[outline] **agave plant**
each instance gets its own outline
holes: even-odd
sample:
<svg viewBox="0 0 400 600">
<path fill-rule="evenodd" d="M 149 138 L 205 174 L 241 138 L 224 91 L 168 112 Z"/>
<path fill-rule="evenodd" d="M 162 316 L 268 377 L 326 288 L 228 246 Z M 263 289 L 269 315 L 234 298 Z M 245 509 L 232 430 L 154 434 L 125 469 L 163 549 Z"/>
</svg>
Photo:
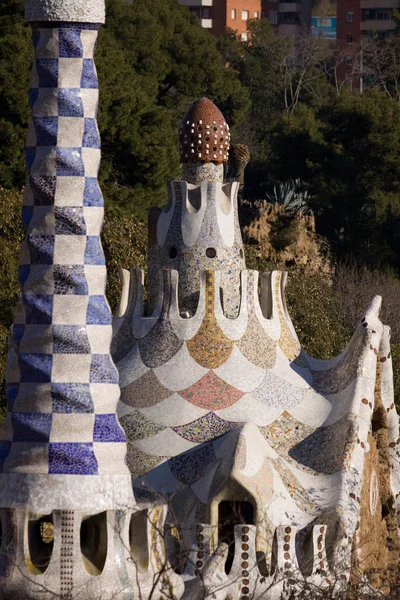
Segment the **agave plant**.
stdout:
<svg viewBox="0 0 400 600">
<path fill-rule="evenodd" d="M 309 196 L 308 191 L 301 189 L 301 183 L 299 178 L 295 179 L 290 178 L 289 180 L 274 187 L 274 192 L 268 196 L 269 201 L 276 203 L 284 207 L 285 212 L 293 215 L 298 213 L 305 214 L 310 211 L 309 204 Z"/>
</svg>

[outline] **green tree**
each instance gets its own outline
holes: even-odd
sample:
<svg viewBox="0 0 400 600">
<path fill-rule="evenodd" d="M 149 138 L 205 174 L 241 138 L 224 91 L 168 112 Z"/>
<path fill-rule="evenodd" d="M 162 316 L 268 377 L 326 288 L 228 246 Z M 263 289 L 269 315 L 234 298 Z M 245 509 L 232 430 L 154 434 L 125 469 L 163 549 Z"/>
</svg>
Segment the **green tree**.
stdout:
<svg viewBox="0 0 400 600">
<path fill-rule="evenodd" d="M 28 103 L 28 85 L 33 55 L 30 28 L 24 23 L 23 12 L 23 0 L 3 0 L 0 7 L 0 104 L 1 108 L 0 125 L 0 185 L 8 187 L 15 185 L 20 186 L 24 183 L 25 177 L 24 146 L 25 133 L 30 117 L 30 111 Z"/>
<path fill-rule="evenodd" d="M 317 110 L 299 105 L 292 115 L 284 115 L 274 127 L 272 158 L 268 164 L 277 180 L 284 181 L 290 177 L 298 177 L 307 184 L 311 195 L 311 205 L 316 215 L 319 233 L 328 237 L 336 252 L 347 255 L 351 254 L 375 268 L 388 265 L 399 268 L 397 228 L 400 216 L 400 104 L 375 89 L 361 95 L 357 93 L 343 93 L 340 97 Z"/>
<path fill-rule="evenodd" d="M 251 107 L 245 123 L 240 129 L 240 134 L 247 135 L 248 140 L 255 142 L 253 152 L 258 150 L 257 146 L 263 145 L 268 134 L 271 121 L 279 115 L 284 107 L 282 67 L 293 46 L 291 38 L 284 36 L 277 36 L 267 19 L 258 20 L 248 20 L 248 42 L 241 42 L 232 30 L 228 30 L 218 41 L 219 48 L 232 68 L 237 72 L 242 83 L 248 90 L 251 98 Z"/>
<path fill-rule="evenodd" d="M 232 68 L 237 72 L 241 82 L 248 89 L 251 100 L 251 108 L 242 124 L 236 130 L 235 141 L 248 144 L 252 158 L 247 170 L 245 193 L 247 199 L 257 199 L 264 198 L 275 182 L 267 164 L 272 152 L 271 139 L 275 122 L 280 119 L 283 113 L 291 113 L 302 103 L 311 108 L 323 106 L 336 93 L 333 85 L 328 81 L 334 50 L 333 45 L 313 37 L 305 31 L 297 37 L 295 47 L 292 38 L 288 36 L 277 35 L 267 19 L 257 20 L 248 20 L 248 42 L 241 42 L 234 31 L 229 30 L 218 41 L 219 49 Z"/>
<path fill-rule="evenodd" d="M 131 6 L 120 0 L 107 0 L 107 23 L 100 31 L 96 57 L 100 86 L 100 102 L 99 123 L 103 146 L 103 157 L 100 176 L 104 191 L 110 201 L 143 216 L 148 206 L 162 202 L 165 195 L 164 182 L 178 173 L 177 127 L 189 105 L 200 96 L 205 95 L 215 101 L 233 126 L 242 120 L 249 105 L 248 95 L 233 69 L 226 67 L 224 59 L 218 51 L 215 38 L 200 26 L 197 18 L 175 0 L 136 0 Z M 23 0 L 4 0 L 0 10 L 0 100 L 3 108 L 0 123 L 0 185 L 8 187 L 21 185 L 25 177 L 23 154 L 25 132 L 29 118 L 28 93 L 29 74 L 33 56 L 30 31 L 23 21 Z"/>
</svg>

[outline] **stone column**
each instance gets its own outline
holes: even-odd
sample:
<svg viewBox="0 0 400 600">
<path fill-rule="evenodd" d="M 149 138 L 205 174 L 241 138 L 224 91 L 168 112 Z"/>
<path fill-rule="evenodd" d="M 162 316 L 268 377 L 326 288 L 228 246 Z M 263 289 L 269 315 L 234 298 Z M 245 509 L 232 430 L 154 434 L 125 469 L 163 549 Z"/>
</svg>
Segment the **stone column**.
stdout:
<svg viewBox="0 0 400 600">
<path fill-rule="evenodd" d="M 128 541 L 116 536 L 115 510 L 128 510 L 133 504 L 130 475 L 125 463 L 126 441 L 116 416 L 116 406 L 119 396 L 118 374 L 110 356 L 111 312 L 105 296 L 106 268 L 100 237 L 103 218 L 103 199 L 97 180 L 100 158 L 100 140 L 97 125 L 98 85 L 93 56 L 99 25 L 105 21 L 103 0 L 26 0 L 26 20 L 32 23 L 35 56 L 30 85 L 31 121 L 27 137 L 26 152 L 28 179 L 23 202 L 23 221 L 26 233 L 21 252 L 19 274 L 21 294 L 12 329 L 7 374 L 8 415 L 0 430 L 0 500 L 3 543 L 1 547 L 0 580 L 2 598 L 81 598 L 111 598 L 131 589 L 123 562 Z"/>
</svg>

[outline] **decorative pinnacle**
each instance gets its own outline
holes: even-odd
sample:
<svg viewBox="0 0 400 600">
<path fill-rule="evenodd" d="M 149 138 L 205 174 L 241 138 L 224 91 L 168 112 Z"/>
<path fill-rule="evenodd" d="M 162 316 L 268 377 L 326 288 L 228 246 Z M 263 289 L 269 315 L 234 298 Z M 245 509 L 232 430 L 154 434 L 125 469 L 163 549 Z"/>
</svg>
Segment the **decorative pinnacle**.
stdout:
<svg viewBox="0 0 400 600">
<path fill-rule="evenodd" d="M 179 141 L 180 159 L 181 163 L 196 163 L 203 162 L 207 163 L 211 162 L 219 164 L 223 163 L 227 163 L 228 159 L 230 140 L 229 128 L 221 112 L 212 101 L 204 97 L 194 103 L 186 114 L 181 124 L 179 134 Z"/>
<path fill-rule="evenodd" d="M 105 7 L 104 0 L 25 0 L 25 18 L 27 22 L 77 22 L 97 24 L 101 24 L 105 22 Z"/>
</svg>

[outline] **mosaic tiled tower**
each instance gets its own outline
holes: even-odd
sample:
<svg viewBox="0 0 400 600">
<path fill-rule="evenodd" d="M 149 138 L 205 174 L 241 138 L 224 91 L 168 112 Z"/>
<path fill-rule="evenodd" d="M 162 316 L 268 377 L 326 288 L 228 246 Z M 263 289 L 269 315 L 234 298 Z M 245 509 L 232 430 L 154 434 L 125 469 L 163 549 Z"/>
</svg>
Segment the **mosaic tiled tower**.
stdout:
<svg viewBox="0 0 400 600">
<path fill-rule="evenodd" d="M 183 119 L 180 131 L 180 156 L 183 167 L 182 179 L 178 182 L 171 182 L 168 188 L 169 200 L 165 210 L 154 209 L 150 213 L 148 263 L 149 267 L 148 286 L 152 307 L 154 307 L 158 291 L 159 280 L 158 276 L 161 268 L 176 269 L 179 273 L 180 311 L 192 316 L 196 310 L 200 288 L 200 272 L 205 269 L 221 272 L 221 293 L 224 310 L 229 316 L 237 317 L 240 300 L 240 271 L 245 268 L 244 250 L 238 218 L 237 205 L 238 181 L 223 183 L 224 167 L 228 161 L 230 137 L 229 128 L 222 114 L 210 100 L 203 98 L 193 104 Z"/>
<path fill-rule="evenodd" d="M 168 509 L 170 559 L 185 579 L 185 598 L 239 599 L 296 597 L 306 591 L 314 599 L 325 590 L 328 597 L 337 597 L 350 582 L 378 567 L 384 572 L 389 562 L 386 540 L 393 525 L 400 489 L 398 416 L 394 407 L 389 332 L 379 320 L 380 297 L 374 298 L 344 353 L 328 361 L 315 360 L 302 351 L 286 307 L 284 292 L 286 276 L 278 271 L 262 275 L 259 296 L 257 272 L 245 270 L 236 204 L 237 183 L 223 184 L 220 155 L 210 157 L 210 132 L 214 126 L 223 138 L 225 122 L 217 109 L 204 99 L 192 106 L 180 130 L 182 180 L 171 183 L 169 201 L 164 210 L 151 213 L 149 233 L 149 288 L 154 295 L 150 309 L 144 305 L 143 273 L 123 271 L 123 290 L 119 312 L 114 324 L 113 353 L 120 374 L 121 396 L 118 413 L 128 439 L 128 464 L 134 478 L 135 496 L 142 510 L 163 503 Z M 370 541 L 380 536 L 379 561 Z M 381 517 L 389 505 L 392 523 Z"/>
<path fill-rule="evenodd" d="M 93 56 L 99 24 L 105 20 L 102 0 L 59 2 L 55 1 L 27 0 L 26 17 L 33 25 L 35 56 L 30 85 L 31 121 L 27 137 L 26 157 L 29 176 L 23 203 L 23 219 L 26 235 L 21 252 L 19 274 L 21 294 L 12 329 L 7 374 L 8 415 L 0 431 L 1 448 L 0 503 L 2 539 L 0 570 L 1 598 L 15 600 L 39 598 L 130 598 L 131 585 L 126 570 L 128 535 L 119 511 L 133 509 L 133 499 L 130 475 L 125 463 L 126 446 L 125 435 L 116 418 L 116 406 L 119 396 L 118 373 L 109 353 L 112 330 L 110 310 L 105 296 L 106 268 L 100 237 L 103 218 L 103 200 L 97 179 L 100 160 L 100 140 L 97 125 L 98 85 Z"/>
</svg>

